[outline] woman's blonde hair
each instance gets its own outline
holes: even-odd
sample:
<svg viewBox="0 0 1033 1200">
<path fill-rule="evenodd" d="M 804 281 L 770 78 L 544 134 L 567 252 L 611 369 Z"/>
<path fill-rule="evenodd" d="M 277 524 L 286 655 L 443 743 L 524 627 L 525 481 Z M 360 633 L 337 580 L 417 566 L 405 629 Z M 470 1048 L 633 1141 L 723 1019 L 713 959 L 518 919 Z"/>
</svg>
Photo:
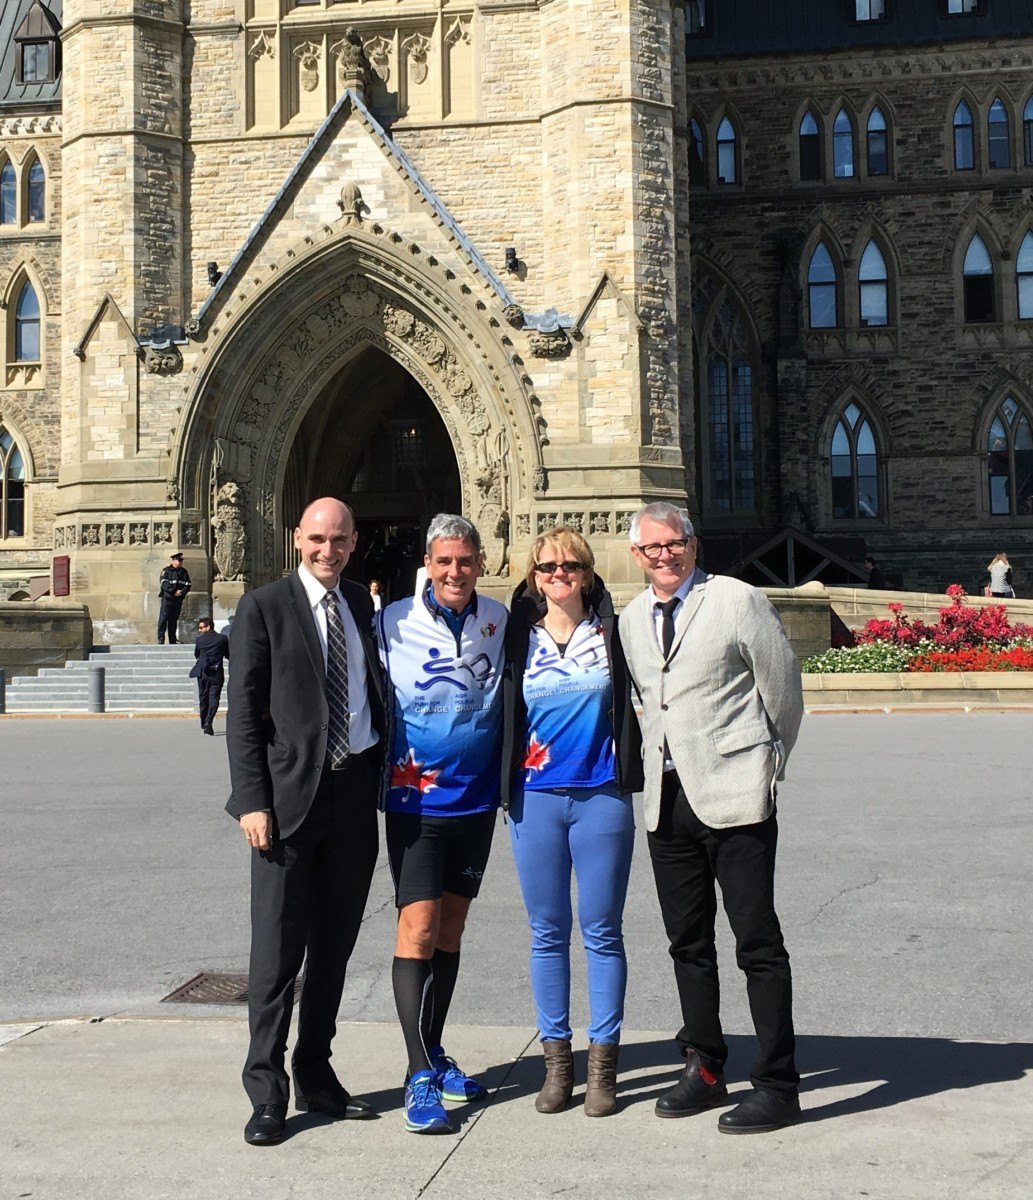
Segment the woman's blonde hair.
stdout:
<svg viewBox="0 0 1033 1200">
<path fill-rule="evenodd" d="M 536 565 L 544 548 L 548 545 L 555 545 L 561 553 L 557 561 L 574 560 L 585 566 L 582 578 L 582 592 L 590 594 L 595 584 L 594 555 L 589 545 L 581 533 L 568 526 L 560 525 L 544 532 L 533 543 L 528 559 L 526 575 L 526 583 L 529 591 L 538 594 Z"/>
<path fill-rule="evenodd" d="M 1010 567 L 1010 563 L 1005 552 L 1002 551 L 997 553 L 988 565 L 988 568 L 993 566 L 999 562 L 1007 563 Z"/>
</svg>

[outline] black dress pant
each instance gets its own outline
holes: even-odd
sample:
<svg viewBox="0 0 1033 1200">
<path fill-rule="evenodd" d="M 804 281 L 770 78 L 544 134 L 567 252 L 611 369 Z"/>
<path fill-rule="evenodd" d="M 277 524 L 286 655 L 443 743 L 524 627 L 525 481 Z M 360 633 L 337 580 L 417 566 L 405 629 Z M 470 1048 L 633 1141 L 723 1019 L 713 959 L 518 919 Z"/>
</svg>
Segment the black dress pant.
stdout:
<svg viewBox="0 0 1033 1200">
<path fill-rule="evenodd" d="M 218 711 L 223 686 L 224 678 L 207 678 L 203 675 L 197 679 L 199 698 L 199 711 L 201 728 L 204 728 L 212 724 Z"/>
<path fill-rule="evenodd" d="M 343 770 L 331 772 L 328 760 L 311 808 L 300 828 L 284 840 L 275 839 L 269 851 L 252 850 L 251 891 L 252 938 L 248 990 L 251 1043 L 243 1074 L 244 1087 L 253 1105 L 287 1102 L 290 1088 L 284 1065 L 296 979 L 305 960 L 297 1036 L 292 1062 L 296 1093 L 305 1094 L 332 1084 L 336 1078 L 329 1062 L 348 961 L 358 935 L 378 853 L 379 839 L 377 809 L 380 751 L 377 747 L 349 760 Z"/>
<path fill-rule="evenodd" d="M 683 1051 L 694 1049 L 707 1067 L 719 1073 L 729 1054 L 719 1018 L 719 985 L 715 938 L 716 901 L 715 882 L 720 885 L 723 904 L 735 939 L 737 964 L 745 974 L 750 1007 L 760 1049 L 750 1077 L 755 1087 L 793 1093 L 797 1089 L 790 964 L 774 906 L 773 891 L 777 828 L 775 814 L 758 824 L 715 830 L 702 823 L 692 809 L 675 772 L 665 774 L 658 828 L 647 836 L 660 907 L 670 945 L 684 1024 L 676 1038 Z"/>
<path fill-rule="evenodd" d="M 159 644 L 163 643 L 167 631 L 169 644 L 177 644 L 178 640 L 177 628 L 181 610 L 183 605 L 183 597 L 161 601 L 157 631 L 157 640 Z"/>
</svg>

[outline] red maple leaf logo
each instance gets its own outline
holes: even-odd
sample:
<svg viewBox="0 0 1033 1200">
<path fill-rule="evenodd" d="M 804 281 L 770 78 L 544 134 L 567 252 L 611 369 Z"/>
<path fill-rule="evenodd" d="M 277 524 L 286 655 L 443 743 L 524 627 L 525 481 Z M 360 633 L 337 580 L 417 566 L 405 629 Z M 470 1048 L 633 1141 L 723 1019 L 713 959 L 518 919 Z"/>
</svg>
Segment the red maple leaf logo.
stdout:
<svg viewBox="0 0 1033 1200">
<path fill-rule="evenodd" d="M 391 787 L 417 791 L 421 794 L 436 787 L 436 780 L 441 770 L 422 771 L 423 764 L 415 761 L 414 754 L 410 748 L 407 758 L 400 761 L 392 767 L 391 782 Z"/>
<path fill-rule="evenodd" d="M 541 770 L 550 762 L 551 758 L 548 744 L 538 742 L 536 734 L 532 732 L 528 745 L 523 765 L 525 770 Z"/>
<path fill-rule="evenodd" d="M 489 622 L 486 626 L 482 627 L 480 631 L 483 637 L 490 638 L 494 636 L 498 626 L 495 623 Z"/>
</svg>

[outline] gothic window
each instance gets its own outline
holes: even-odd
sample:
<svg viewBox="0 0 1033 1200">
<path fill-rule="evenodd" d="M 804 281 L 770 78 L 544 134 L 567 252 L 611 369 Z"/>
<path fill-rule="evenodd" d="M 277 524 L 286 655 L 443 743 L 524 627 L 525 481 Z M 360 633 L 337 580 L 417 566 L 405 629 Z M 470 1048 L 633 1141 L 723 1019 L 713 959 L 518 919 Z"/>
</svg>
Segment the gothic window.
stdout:
<svg viewBox="0 0 1033 1200">
<path fill-rule="evenodd" d="M 1033 232 L 1027 232 L 1020 246 L 1016 260 L 1017 302 L 1018 319 L 1033 319 Z"/>
<path fill-rule="evenodd" d="M 987 434 L 986 449 L 990 512 L 995 515 L 1033 515 L 1033 430 L 1028 416 L 1012 396 L 1007 396 L 996 409 Z"/>
<path fill-rule="evenodd" d="M 1033 166 L 1033 95 L 1025 104 L 1023 112 L 1023 141 L 1025 166 Z"/>
<path fill-rule="evenodd" d="M 24 19 L 15 32 L 15 82 L 20 85 L 33 85 L 52 82 L 57 79 L 59 71 L 59 42 L 60 24 L 50 11 L 36 0 L 30 7 Z"/>
<path fill-rule="evenodd" d="M 704 185 L 706 181 L 705 143 L 702 130 L 697 120 L 692 118 L 689 125 L 689 139 L 688 158 L 689 182 L 693 185 Z"/>
<path fill-rule="evenodd" d="M 886 120 L 880 108 L 874 107 L 867 121 L 867 172 L 869 176 L 886 176 L 889 172 L 888 133 Z"/>
<path fill-rule="evenodd" d="M 885 18 L 887 14 L 887 7 L 886 0 L 855 0 L 855 19 L 859 22 L 879 21 Z"/>
<path fill-rule="evenodd" d="M 45 195 L 46 187 L 45 172 L 42 164 L 37 157 L 32 163 L 28 172 L 27 204 L 28 212 L 28 221 L 33 222 L 41 222 L 45 220 Z"/>
<path fill-rule="evenodd" d="M 885 326 L 889 324 L 888 277 L 884 256 L 875 240 L 870 240 L 861 257 L 858 276 L 859 284 L 859 305 L 860 321 L 863 326 Z"/>
<path fill-rule="evenodd" d="M 16 223 L 17 191 L 17 183 L 15 170 L 13 165 L 8 159 L 0 170 L 0 224 L 5 225 Z"/>
<path fill-rule="evenodd" d="M 856 403 L 850 402 L 836 422 L 831 443 L 830 458 L 833 518 L 850 520 L 877 518 L 879 514 L 878 481 L 878 458 L 875 440 L 871 424 Z"/>
<path fill-rule="evenodd" d="M 37 295 L 30 282 L 26 280 L 22 285 L 16 305 L 15 318 L 14 361 L 19 362 L 40 362 L 40 310 Z"/>
<path fill-rule="evenodd" d="M 811 328 L 835 328 L 838 323 L 838 311 L 837 294 L 838 282 L 836 270 L 828 250 L 823 242 L 819 242 L 810 259 L 807 275 L 809 324 Z"/>
<path fill-rule="evenodd" d="M 994 100 L 989 110 L 987 122 L 988 142 L 988 161 L 991 169 L 1001 169 L 1010 167 L 1011 163 L 1009 118 L 1005 107 L 999 97 Z"/>
<path fill-rule="evenodd" d="M 964 318 L 967 323 L 982 323 L 994 321 L 996 316 L 994 274 L 991 257 L 984 241 L 979 235 L 975 233 L 970 242 L 964 259 L 963 274 Z"/>
<path fill-rule="evenodd" d="M 708 456 L 707 497 L 710 509 L 726 512 L 742 512 L 755 509 L 753 368 L 742 318 L 732 305 L 726 302 L 720 306 L 711 323 L 709 338 L 704 347 L 703 379 L 706 393 L 701 406 L 706 419 Z"/>
<path fill-rule="evenodd" d="M 953 116 L 954 165 L 956 170 L 973 170 L 975 165 L 974 124 L 971 110 L 966 102 L 963 100 L 958 103 Z"/>
<path fill-rule="evenodd" d="M 687 36 L 700 36 L 705 32 L 706 24 L 706 0 L 687 0 L 685 7 L 685 24 Z"/>
<path fill-rule="evenodd" d="M 0 539 L 24 536 L 24 485 L 25 474 L 23 458 L 19 449 L 10 433 L 0 424 Z"/>
<path fill-rule="evenodd" d="M 718 182 L 724 184 L 733 184 L 737 182 L 737 157 L 736 136 L 733 124 L 729 118 L 725 117 L 720 123 L 717 133 L 717 172 Z"/>
<path fill-rule="evenodd" d="M 821 155 L 821 140 L 819 126 L 812 112 L 808 110 L 801 120 L 799 128 L 799 159 L 800 179 L 806 181 L 820 180 L 822 176 Z"/>
<path fill-rule="evenodd" d="M 840 109 L 835 119 L 833 129 L 833 146 L 834 174 L 836 178 L 851 178 L 855 175 L 854 154 L 854 129 L 852 120 L 845 109 Z"/>
</svg>

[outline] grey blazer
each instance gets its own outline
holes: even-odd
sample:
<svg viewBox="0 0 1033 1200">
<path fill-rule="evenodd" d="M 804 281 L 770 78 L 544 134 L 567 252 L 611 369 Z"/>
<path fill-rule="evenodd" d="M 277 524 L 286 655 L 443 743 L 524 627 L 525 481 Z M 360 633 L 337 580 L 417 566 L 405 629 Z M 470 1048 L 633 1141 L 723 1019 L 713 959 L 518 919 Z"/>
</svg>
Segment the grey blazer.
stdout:
<svg viewBox="0 0 1033 1200">
<path fill-rule="evenodd" d="M 796 740 L 803 713 L 801 671 L 776 611 L 761 591 L 731 577 L 709 576 L 697 568 L 692 588 L 676 616 L 675 639 L 666 663 L 656 637 L 651 588 L 632 600 L 620 615 L 619 632 L 633 681 L 643 706 L 644 812 L 648 830 L 655 830 L 659 820 L 665 737 L 681 783 L 698 818 L 713 829 L 759 823 L 772 813 L 778 779 L 783 777 L 786 760 Z"/>
</svg>

